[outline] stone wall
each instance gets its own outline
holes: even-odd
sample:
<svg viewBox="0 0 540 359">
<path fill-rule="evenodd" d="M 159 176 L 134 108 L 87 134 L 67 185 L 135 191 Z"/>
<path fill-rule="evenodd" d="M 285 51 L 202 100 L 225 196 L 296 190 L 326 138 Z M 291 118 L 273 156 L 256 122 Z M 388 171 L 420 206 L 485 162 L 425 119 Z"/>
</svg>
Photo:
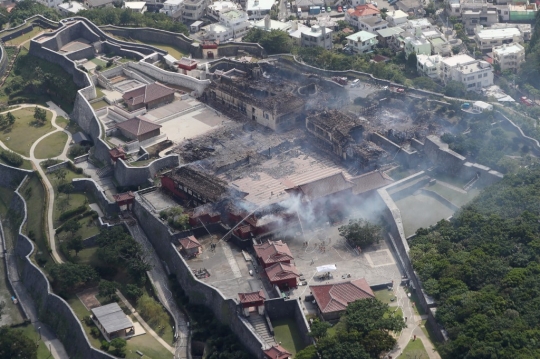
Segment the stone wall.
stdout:
<svg viewBox="0 0 540 359">
<path fill-rule="evenodd" d="M 287 300 L 283 298 L 277 298 L 273 299 L 269 299 L 265 301 L 265 309 L 268 316 L 271 320 L 289 319 L 293 319 L 297 326 L 298 332 L 305 346 L 313 344 L 313 338 L 309 336 L 310 328 L 309 330 L 309 325 L 303 312 L 302 307 L 300 302 L 301 298 Z"/>
<path fill-rule="evenodd" d="M 437 136 L 427 136 L 424 143 L 424 152 L 431 162 L 445 172 L 453 175 L 459 171 L 466 161 L 465 157 L 449 149 L 447 144 L 443 143 Z"/>
<path fill-rule="evenodd" d="M 220 322 L 229 326 L 233 332 L 237 335 L 241 343 L 252 353 L 258 358 L 261 354 L 261 349 L 265 342 L 246 324 L 246 320 L 241 317 L 240 309 L 237 302 L 233 299 L 226 299 L 219 290 L 206 284 L 195 277 L 189 267 L 172 242 L 173 234 L 169 231 L 168 227 L 152 214 L 141 202 L 141 198 L 137 194 L 133 207 L 133 212 L 149 239 L 161 260 L 165 262 L 170 271 L 176 275 L 179 283 L 192 303 L 202 304 L 209 308 Z"/>
<path fill-rule="evenodd" d="M 6 51 L 3 45 L 0 42 L 0 77 L 4 76 L 5 73 L 7 69 L 8 61 L 8 56 Z"/>
<path fill-rule="evenodd" d="M 18 37 L 22 35 L 30 32 L 34 29 L 32 24 L 28 25 L 25 23 L 17 27 L 20 28 L 16 30 L 10 29 L 3 31 L 6 32 L 11 32 L 7 35 L 1 36 L 0 39 L 2 42 L 6 42 L 10 40 Z"/>
<path fill-rule="evenodd" d="M 103 189 L 92 179 L 86 178 L 76 178 L 72 180 L 72 184 L 76 192 L 87 192 L 91 193 L 106 216 L 109 216 L 117 214 L 120 212 L 120 207 L 114 202 L 109 200 L 106 196 Z"/>
<path fill-rule="evenodd" d="M 219 56 L 233 57 L 241 55 L 250 55 L 255 56 L 259 58 L 266 58 L 267 54 L 263 47 L 257 43 L 230 42 L 228 43 L 218 45 L 218 52 Z"/>
<path fill-rule="evenodd" d="M 48 167 L 45 170 L 46 173 L 50 173 L 60 169 L 63 168 L 67 168 L 70 162 L 71 161 L 67 160 Z"/>
<path fill-rule="evenodd" d="M 540 154 L 540 144 L 537 140 L 526 135 L 525 134 L 522 129 L 506 116 L 502 112 L 495 110 L 494 115 L 497 120 L 501 121 L 501 125 L 506 129 L 511 131 L 517 134 L 536 154 L 538 157 Z"/>
<path fill-rule="evenodd" d="M 208 79 L 204 80 L 200 80 L 183 74 L 167 71 L 145 62 L 137 62 L 139 63 L 130 62 L 127 67 L 134 69 L 155 79 L 161 82 L 168 83 L 188 88 L 197 93 L 197 95 L 201 95 L 206 87 L 212 82 Z"/>
<path fill-rule="evenodd" d="M 17 190 L 13 198 L 9 209 L 19 213 L 23 219 L 19 229 L 19 234 L 16 242 L 15 253 L 19 258 L 19 272 L 22 283 L 33 301 L 36 308 L 39 319 L 46 324 L 53 330 L 64 346 L 70 358 L 85 359 L 113 359 L 114 357 L 100 350 L 93 348 L 85 333 L 81 323 L 72 309 L 64 300 L 52 292 L 51 288 L 46 276 L 32 261 L 30 257 L 35 248 L 32 242 L 22 233 L 22 229 L 27 219 L 27 213 L 26 204 L 24 200 Z"/>
<path fill-rule="evenodd" d="M 178 155 L 168 155 L 168 156 L 155 160 L 146 166 L 136 167 L 129 167 L 123 160 L 119 159 L 116 163 L 114 171 L 114 177 L 120 186 L 139 186 L 148 184 L 148 179 L 153 179 L 156 173 L 166 168 L 173 168 L 178 166 L 180 162 Z"/>
<path fill-rule="evenodd" d="M 4 164 L 0 163 L 0 186 L 8 188 L 14 189 L 20 184 L 24 177 L 33 173 L 33 171 L 29 170 L 21 169 L 17 168 Z"/>
</svg>

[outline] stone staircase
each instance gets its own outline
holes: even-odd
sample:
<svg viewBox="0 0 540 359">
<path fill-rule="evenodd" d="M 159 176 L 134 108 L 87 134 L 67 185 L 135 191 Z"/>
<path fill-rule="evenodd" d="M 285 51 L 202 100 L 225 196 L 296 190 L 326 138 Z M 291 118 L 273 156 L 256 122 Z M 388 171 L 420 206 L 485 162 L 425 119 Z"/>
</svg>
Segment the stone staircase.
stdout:
<svg viewBox="0 0 540 359">
<path fill-rule="evenodd" d="M 108 165 L 98 170 L 97 173 L 98 177 L 102 178 L 105 177 L 110 174 L 114 171 L 114 167 L 112 165 Z"/>
<path fill-rule="evenodd" d="M 248 322 L 252 325 L 256 332 L 266 343 L 269 346 L 276 344 L 273 336 L 270 332 L 264 316 L 262 316 L 255 312 L 255 313 L 252 312 L 248 318 Z"/>
</svg>

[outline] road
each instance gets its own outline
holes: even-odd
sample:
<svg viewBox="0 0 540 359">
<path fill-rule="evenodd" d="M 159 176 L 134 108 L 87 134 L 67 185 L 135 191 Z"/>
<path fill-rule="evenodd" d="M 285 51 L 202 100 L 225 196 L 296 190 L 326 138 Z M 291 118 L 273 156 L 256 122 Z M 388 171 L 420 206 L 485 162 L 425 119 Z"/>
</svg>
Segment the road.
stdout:
<svg viewBox="0 0 540 359">
<path fill-rule="evenodd" d="M 176 327 L 175 331 L 178 335 L 175 347 L 175 359 L 183 359 L 188 358 L 187 353 L 189 336 L 188 321 L 184 314 L 178 307 L 168 287 L 168 277 L 163 265 L 152 245 L 149 241 L 144 232 L 136 221 L 136 224 L 128 227 L 131 234 L 135 240 L 143 246 L 148 256 L 149 260 L 152 265 L 152 269 L 148 273 L 150 279 L 155 289 L 160 301 L 173 317 Z"/>
</svg>

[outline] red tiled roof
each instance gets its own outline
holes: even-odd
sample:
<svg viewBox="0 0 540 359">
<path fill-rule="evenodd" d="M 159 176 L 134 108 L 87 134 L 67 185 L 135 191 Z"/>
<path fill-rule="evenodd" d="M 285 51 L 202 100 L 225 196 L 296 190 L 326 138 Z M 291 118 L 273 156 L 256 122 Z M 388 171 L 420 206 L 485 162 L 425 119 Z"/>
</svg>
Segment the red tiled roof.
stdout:
<svg viewBox="0 0 540 359">
<path fill-rule="evenodd" d="M 110 149 L 109 152 L 111 156 L 118 157 L 122 155 L 125 155 L 125 151 L 121 148 L 112 148 L 114 149 Z"/>
<path fill-rule="evenodd" d="M 264 292 L 261 290 L 257 292 L 243 293 L 239 293 L 238 295 L 241 303 L 247 303 L 258 302 L 266 299 L 265 296 Z"/>
<path fill-rule="evenodd" d="M 344 176 L 342 172 L 338 172 L 329 176 L 307 183 L 299 185 L 295 187 L 301 191 L 306 199 L 311 201 L 320 198 L 348 189 L 352 188 L 354 184 L 348 181 Z"/>
<path fill-rule="evenodd" d="M 381 188 L 394 182 L 389 176 L 384 173 L 380 171 L 374 171 L 367 173 L 351 179 L 354 184 L 353 190 L 353 194 L 359 194 L 363 193 L 380 188 Z"/>
<path fill-rule="evenodd" d="M 131 105 L 136 105 L 142 103 L 148 103 L 155 100 L 168 96 L 174 93 L 174 90 L 168 87 L 156 82 L 157 83 L 148 84 L 134 89 L 129 91 L 125 92 L 122 97 L 127 104 Z"/>
<path fill-rule="evenodd" d="M 139 117 L 135 117 L 126 121 L 125 121 L 118 124 L 117 127 L 123 129 L 128 132 L 136 136 L 142 135 L 153 131 L 162 127 L 162 126 L 143 119 Z"/>
<path fill-rule="evenodd" d="M 372 60 L 377 63 L 382 62 L 386 62 L 390 60 L 391 59 L 385 56 L 379 55 L 375 55 Z"/>
<path fill-rule="evenodd" d="M 287 244 L 282 242 L 281 240 L 277 241 L 269 241 L 268 242 L 258 245 L 253 246 L 256 253 L 259 258 L 266 264 L 276 263 L 289 260 L 293 260 L 294 258 Z"/>
<path fill-rule="evenodd" d="M 190 237 L 183 238 L 179 240 L 179 242 L 185 250 L 186 249 L 191 249 L 201 247 L 201 245 L 198 241 L 194 236 L 188 236 Z"/>
<path fill-rule="evenodd" d="M 279 345 L 275 345 L 270 348 L 263 351 L 267 358 L 268 359 L 287 359 L 293 356 L 292 355 L 292 354 L 285 349 Z"/>
<path fill-rule="evenodd" d="M 288 279 L 297 278 L 300 276 L 297 269 L 293 264 L 279 262 L 265 269 L 266 272 L 271 283 L 272 282 L 279 281 Z"/>
<path fill-rule="evenodd" d="M 195 69 L 198 63 L 197 61 L 189 58 L 182 57 L 180 60 L 176 61 L 176 64 L 180 67 L 188 69 Z"/>
<path fill-rule="evenodd" d="M 135 197 L 134 193 L 130 191 L 128 192 L 122 193 L 113 195 L 114 200 L 117 202 L 125 201 L 127 200 L 134 199 Z"/>
<path fill-rule="evenodd" d="M 368 16 L 373 15 L 380 14 L 380 10 L 378 8 L 371 4 L 367 4 L 365 5 L 360 5 L 353 9 L 348 9 L 347 12 L 349 15 L 357 17 Z"/>
<path fill-rule="evenodd" d="M 349 303 L 362 299 L 373 298 L 375 297 L 373 292 L 364 278 L 345 282 L 322 285 L 309 286 L 311 291 L 322 313 L 328 313 L 346 310 Z"/>
</svg>

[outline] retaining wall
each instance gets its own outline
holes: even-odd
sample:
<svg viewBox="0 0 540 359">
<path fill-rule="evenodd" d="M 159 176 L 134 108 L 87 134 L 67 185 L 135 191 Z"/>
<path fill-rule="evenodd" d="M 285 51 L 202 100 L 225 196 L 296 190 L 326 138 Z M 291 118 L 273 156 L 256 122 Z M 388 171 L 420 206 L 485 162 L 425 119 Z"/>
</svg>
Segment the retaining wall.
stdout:
<svg viewBox="0 0 540 359">
<path fill-rule="evenodd" d="M 8 63 L 8 56 L 6 51 L 3 45 L 1 43 L 0 45 L 0 69 L 0 78 L 4 75 L 7 69 Z"/>
<path fill-rule="evenodd" d="M 303 312 L 300 302 L 301 298 L 286 300 L 284 298 L 266 299 L 264 304 L 267 315 L 272 320 L 289 319 L 293 319 L 297 325 L 298 333 L 302 339 L 303 343 L 307 346 L 313 344 L 313 338 L 308 335 L 310 330 L 309 325 Z"/>
<path fill-rule="evenodd" d="M 171 272 L 175 274 L 179 283 L 192 303 L 202 304 L 209 308 L 220 322 L 229 326 L 232 331 L 237 335 L 241 343 L 252 353 L 259 359 L 264 342 L 252 329 L 246 320 L 241 317 L 240 309 L 237 302 L 232 299 L 226 299 L 219 290 L 206 284 L 195 277 L 189 267 L 172 242 L 173 234 L 168 229 L 166 225 L 153 215 L 141 202 L 141 197 L 137 193 L 133 208 L 133 212 L 157 253 L 162 261 L 164 261 Z"/>
<path fill-rule="evenodd" d="M 100 207 L 106 216 L 111 216 L 119 213 L 120 209 L 116 202 L 110 201 L 106 196 L 103 189 L 93 179 L 85 178 L 76 178 L 72 180 L 72 184 L 76 192 L 87 192 L 91 193 L 98 203 Z"/>
<path fill-rule="evenodd" d="M 21 169 L 4 164 L 0 163 L 0 186 L 12 189 L 14 189 L 21 183 L 25 176 L 29 175 L 34 172 L 30 170 Z"/>
<path fill-rule="evenodd" d="M 10 210 L 19 213 L 23 220 L 20 226 L 15 248 L 15 253 L 19 258 L 19 272 L 21 280 L 26 290 L 32 299 L 35 305 L 39 319 L 50 327 L 63 344 L 70 358 L 85 359 L 113 359 L 114 357 L 100 350 L 93 348 L 85 333 L 81 323 L 72 309 L 64 300 L 52 292 L 47 278 L 43 272 L 31 261 L 30 256 L 35 249 L 33 243 L 22 233 L 22 229 L 27 219 L 27 210 L 25 201 L 19 193 L 17 189 L 10 205 Z"/>
<path fill-rule="evenodd" d="M 47 167 L 45 171 L 48 173 L 49 173 L 53 172 L 62 168 L 67 168 L 70 161 L 68 160 L 65 161 L 60 163 Z"/>
<path fill-rule="evenodd" d="M 163 169 L 178 167 L 180 162 L 178 155 L 168 155 L 168 156 L 155 160 L 146 166 L 136 167 L 128 167 L 122 159 L 117 160 L 114 170 L 114 175 L 116 180 L 120 186 L 137 186 L 149 184 L 149 179 L 153 179 L 156 173 Z"/>
</svg>

